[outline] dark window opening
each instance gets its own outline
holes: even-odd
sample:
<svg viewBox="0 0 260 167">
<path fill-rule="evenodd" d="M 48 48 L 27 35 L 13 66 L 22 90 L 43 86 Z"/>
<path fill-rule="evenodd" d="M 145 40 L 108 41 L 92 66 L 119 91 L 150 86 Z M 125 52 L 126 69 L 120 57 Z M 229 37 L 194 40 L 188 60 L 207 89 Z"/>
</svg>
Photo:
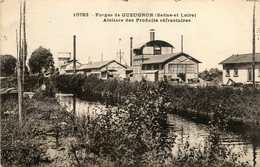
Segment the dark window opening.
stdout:
<svg viewBox="0 0 260 167">
<path fill-rule="evenodd" d="M 154 66 L 154 70 L 158 70 L 159 68 L 159 64 L 155 64 Z"/>
<path fill-rule="evenodd" d="M 248 81 L 252 81 L 253 76 L 252 73 L 252 69 L 248 69 Z"/>
<path fill-rule="evenodd" d="M 160 55 L 161 53 L 161 47 L 157 45 L 155 45 L 154 48 L 154 54 L 156 55 Z"/>
<path fill-rule="evenodd" d="M 147 65 L 147 70 L 151 70 L 151 65 Z"/>
<path fill-rule="evenodd" d="M 226 70 L 226 77 L 229 77 L 230 75 L 230 70 Z"/>
<path fill-rule="evenodd" d="M 237 77 L 238 77 L 238 70 L 236 69 L 234 69 L 234 75 L 232 76 Z"/>
</svg>

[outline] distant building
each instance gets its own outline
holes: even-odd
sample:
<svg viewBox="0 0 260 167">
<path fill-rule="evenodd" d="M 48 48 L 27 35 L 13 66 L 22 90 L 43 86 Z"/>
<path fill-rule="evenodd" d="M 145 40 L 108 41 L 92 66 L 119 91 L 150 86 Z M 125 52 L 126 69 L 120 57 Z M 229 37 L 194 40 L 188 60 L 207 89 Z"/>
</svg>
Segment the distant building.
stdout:
<svg viewBox="0 0 260 167">
<path fill-rule="evenodd" d="M 157 81 L 162 80 L 166 75 L 170 79 L 175 79 L 179 78 L 185 82 L 192 78 L 198 78 L 199 63 L 201 62 L 192 57 L 185 53 L 180 52 L 176 53 L 173 52 L 174 46 L 167 42 L 162 40 L 155 40 L 155 34 L 154 30 L 150 30 L 150 41 L 137 47 L 133 49 L 134 54 L 133 57 L 133 80 L 139 81 L 143 78 L 152 81 Z"/>
<path fill-rule="evenodd" d="M 59 73 L 62 74 L 73 74 L 74 70 L 73 69 L 73 60 L 71 60 L 71 52 L 58 52 L 58 65 Z M 81 62 L 80 64 L 76 59 L 76 69 L 80 67 L 81 66 Z"/>
<path fill-rule="evenodd" d="M 62 74 L 72 74 L 74 73 L 73 64 L 73 60 L 69 60 L 62 65 L 61 64 L 59 72 L 62 76 Z M 77 69 L 81 67 L 83 65 L 77 61 L 76 62 L 76 72 L 77 70 Z"/>
<path fill-rule="evenodd" d="M 124 65 L 123 65 L 115 60 L 107 60 L 109 61 L 105 61 L 95 62 L 91 64 L 85 64 L 78 68 L 78 72 L 80 73 L 84 73 L 88 75 L 95 75 L 100 78 L 102 79 L 119 78 L 126 78 L 126 71 L 127 67 Z"/>
<path fill-rule="evenodd" d="M 179 78 L 183 81 L 186 82 L 190 79 L 198 78 L 199 63 L 201 63 L 201 62 L 185 53 L 180 52 L 178 53 L 165 54 L 163 55 L 153 57 L 146 61 L 142 63 L 142 77 L 148 79 L 146 80 L 155 81 L 163 80 L 164 76 L 166 76 L 169 80 Z"/>
<path fill-rule="evenodd" d="M 238 83 L 248 84 L 252 84 L 253 79 L 252 60 L 252 55 L 251 53 L 249 54 L 241 54 L 233 55 L 229 57 L 225 60 L 219 63 L 223 65 L 223 82 L 224 84 L 228 84 L 233 82 Z M 255 62 L 255 79 L 256 83 L 260 83 L 260 53 L 256 53 Z"/>
<path fill-rule="evenodd" d="M 71 53 L 69 52 L 58 52 L 58 67 L 60 71 L 61 66 L 62 66 L 66 64 L 67 64 L 71 57 Z"/>
<path fill-rule="evenodd" d="M 126 77 L 130 79 L 131 78 L 133 77 L 133 67 L 128 67 L 126 70 Z"/>
</svg>

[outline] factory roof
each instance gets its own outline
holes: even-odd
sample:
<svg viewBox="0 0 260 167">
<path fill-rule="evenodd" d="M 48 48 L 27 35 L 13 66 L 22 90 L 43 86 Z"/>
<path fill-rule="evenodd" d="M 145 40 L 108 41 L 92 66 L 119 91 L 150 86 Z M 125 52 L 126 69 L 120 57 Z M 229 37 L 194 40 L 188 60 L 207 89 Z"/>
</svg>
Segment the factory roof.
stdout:
<svg viewBox="0 0 260 167">
<path fill-rule="evenodd" d="M 176 52 L 178 53 L 167 54 L 155 56 L 144 62 L 143 64 L 154 64 L 163 63 L 167 61 L 175 59 L 181 56 L 184 56 L 192 60 L 193 61 L 198 62 L 196 63 L 201 63 L 200 61 L 192 57 L 185 53 L 181 52 Z"/>
<path fill-rule="evenodd" d="M 230 64 L 245 63 L 251 63 L 252 61 L 252 53 L 247 53 L 249 54 L 239 54 L 233 55 L 229 57 L 223 61 L 218 64 Z M 260 53 L 256 53 L 255 60 L 255 62 L 260 62 Z"/>
</svg>

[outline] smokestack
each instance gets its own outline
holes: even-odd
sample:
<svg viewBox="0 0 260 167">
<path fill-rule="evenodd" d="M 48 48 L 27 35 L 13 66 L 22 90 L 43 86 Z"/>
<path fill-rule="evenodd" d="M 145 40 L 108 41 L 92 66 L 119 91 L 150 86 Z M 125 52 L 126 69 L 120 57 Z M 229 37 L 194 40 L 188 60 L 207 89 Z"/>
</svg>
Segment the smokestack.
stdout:
<svg viewBox="0 0 260 167">
<path fill-rule="evenodd" d="M 133 45 L 132 47 L 133 42 L 133 38 L 131 36 L 130 39 L 130 68 L 132 65 L 132 50 L 133 48 L 132 49 Z"/>
<path fill-rule="evenodd" d="M 76 71 L 76 37 L 74 34 L 73 39 L 73 72 L 75 75 Z"/>
<path fill-rule="evenodd" d="M 183 52 L 183 35 L 181 35 L 181 52 Z"/>
<path fill-rule="evenodd" d="M 154 29 L 150 29 L 150 41 L 156 40 L 155 39 L 155 30 Z"/>
</svg>

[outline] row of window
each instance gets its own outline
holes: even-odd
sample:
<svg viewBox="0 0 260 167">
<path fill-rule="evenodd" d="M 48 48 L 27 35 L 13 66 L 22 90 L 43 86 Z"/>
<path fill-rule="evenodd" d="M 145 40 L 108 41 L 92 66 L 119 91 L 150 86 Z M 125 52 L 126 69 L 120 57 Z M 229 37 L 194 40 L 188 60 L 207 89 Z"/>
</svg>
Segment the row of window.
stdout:
<svg viewBox="0 0 260 167">
<path fill-rule="evenodd" d="M 194 68 L 194 64 L 169 64 L 168 67 L 168 72 L 173 73 L 189 73 L 193 74 L 195 70 Z M 153 64 L 155 65 L 147 64 L 142 66 L 142 70 L 158 70 L 159 68 L 159 64 Z M 160 67 L 160 70 L 164 69 L 163 68 L 162 64 Z"/>
<path fill-rule="evenodd" d="M 159 64 L 153 64 L 155 65 L 151 64 L 146 64 L 148 65 L 142 65 L 142 70 L 158 70 L 159 68 Z M 161 67 L 160 70 L 164 69 L 163 68 L 162 64 L 160 67 Z"/>
<path fill-rule="evenodd" d="M 192 74 L 195 72 L 194 65 L 195 64 L 169 64 L 168 67 L 169 72 L 181 73 L 185 73 Z"/>
<path fill-rule="evenodd" d="M 253 74 L 252 75 L 253 71 L 252 69 L 247 69 L 248 74 L 249 78 L 248 80 L 252 80 L 250 79 Z M 239 77 L 238 69 L 234 69 L 233 77 Z M 229 77 L 230 77 L 230 71 L 228 68 L 226 71 L 226 75 L 224 76 Z M 260 77 L 260 69 L 258 69 L 258 77 Z"/>
<path fill-rule="evenodd" d="M 234 69 L 233 77 L 238 77 L 238 69 Z M 229 77 L 230 77 L 230 70 L 228 68 L 226 71 L 226 75 L 224 76 Z"/>
</svg>

